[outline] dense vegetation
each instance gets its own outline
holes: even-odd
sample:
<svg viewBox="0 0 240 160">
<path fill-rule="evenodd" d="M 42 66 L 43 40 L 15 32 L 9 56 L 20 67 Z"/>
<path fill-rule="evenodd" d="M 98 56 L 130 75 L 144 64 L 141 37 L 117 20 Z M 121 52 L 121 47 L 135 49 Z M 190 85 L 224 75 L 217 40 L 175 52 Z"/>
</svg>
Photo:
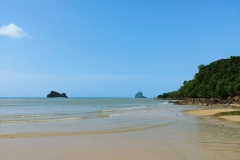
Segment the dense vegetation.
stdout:
<svg viewBox="0 0 240 160">
<path fill-rule="evenodd" d="M 55 91 L 51 91 L 47 96 L 47 98 L 53 98 L 57 97 L 68 98 L 65 93 L 61 93 L 61 94 Z"/>
<path fill-rule="evenodd" d="M 211 97 L 218 98 L 226 98 L 230 96 L 232 97 L 235 96 L 239 96 L 240 94 L 240 56 L 232 56 L 228 59 L 221 59 L 211 63 L 208 65 L 199 65 L 198 70 L 199 68 L 199 72 L 195 74 L 194 79 L 188 81 L 184 81 L 182 86 L 180 87 L 178 91 L 163 93 L 164 94 L 158 96 L 158 98 L 184 98 L 188 97 L 195 98 L 207 98 Z"/>
</svg>

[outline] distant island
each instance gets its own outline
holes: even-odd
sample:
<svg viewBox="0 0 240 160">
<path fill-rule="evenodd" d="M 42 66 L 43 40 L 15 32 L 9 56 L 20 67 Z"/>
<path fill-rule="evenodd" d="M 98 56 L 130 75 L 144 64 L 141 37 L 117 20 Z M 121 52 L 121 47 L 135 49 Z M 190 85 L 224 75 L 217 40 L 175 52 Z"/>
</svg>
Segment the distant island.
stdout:
<svg viewBox="0 0 240 160">
<path fill-rule="evenodd" d="M 138 92 L 135 96 L 135 98 L 148 98 L 142 95 L 144 94 L 142 92 Z"/>
<path fill-rule="evenodd" d="M 57 97 L 64 98 L 68 98 L 68 97 L 65 93 L 61 93 L 61 94 L 55 91 L 51 91 L 47 96 L 47 98 L 59 98 Z"/>
</svg>

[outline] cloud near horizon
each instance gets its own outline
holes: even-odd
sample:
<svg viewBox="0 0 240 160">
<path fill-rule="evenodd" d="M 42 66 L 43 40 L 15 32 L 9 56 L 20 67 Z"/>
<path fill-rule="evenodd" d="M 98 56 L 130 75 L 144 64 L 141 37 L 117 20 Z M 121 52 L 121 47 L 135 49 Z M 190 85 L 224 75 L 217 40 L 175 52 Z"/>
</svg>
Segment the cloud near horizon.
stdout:
<svg viewBox="0 0 240 160">
<path fill-rule="evenodd" d="M 6 36 L 10 36 L 9 37 L 14 39 L 19 38 L 29 38 L 31 39 L 32 37 L 24 31 L 23 32 L 22 28 L 19 27 L 14 24 L 10 24 L 8 25 L 4 26 L 6 25 L 4 25 L 0 27 L 0 35 Z"/>
</svg>

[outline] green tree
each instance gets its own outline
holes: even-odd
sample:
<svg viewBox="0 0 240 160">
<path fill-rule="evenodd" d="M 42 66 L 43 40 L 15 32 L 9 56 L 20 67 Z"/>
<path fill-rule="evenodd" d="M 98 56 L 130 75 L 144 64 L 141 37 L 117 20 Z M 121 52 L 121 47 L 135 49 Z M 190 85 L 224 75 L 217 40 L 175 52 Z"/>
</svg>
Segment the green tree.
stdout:
<svg viewBox="0 0 240 160">
<path fill-rule="evenodd" d="M 229 96 L 235 96 L 240 95 L 240 56 L 232 56 L 228 59 L 221 59 L 213 62 L 208 65 L 204 65 L 202 64 L 198 66 L 199 71 L 195 74 L 194 79 L 187 81 L 186 79 L 183 83 L 183 87 L 182 85 L 178 90 L 179 91 L 169 92 L 160 96 L 168 98 L 171 97 L 194 97 L 198 98 L 213 97 L 226 98 Z"/>
</svg>

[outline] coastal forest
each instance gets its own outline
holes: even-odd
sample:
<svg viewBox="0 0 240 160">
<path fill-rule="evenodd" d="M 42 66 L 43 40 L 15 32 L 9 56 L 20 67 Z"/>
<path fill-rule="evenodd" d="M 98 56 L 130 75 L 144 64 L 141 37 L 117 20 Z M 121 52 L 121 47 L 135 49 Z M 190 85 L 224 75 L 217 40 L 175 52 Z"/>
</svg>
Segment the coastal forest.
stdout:
<svg viewBox="0 0 240 160">
<path fill-rule="evenodd" d="M 188 81 L 187 80 L 183 82 L 183 86 L 182 86 L 176 91 L 161 94 L 156 97 L 159 98 L 225 98 L 229 97 L 238 96 L 240 95 L 240 56 L 232 56 L 228 59 L 221 59 L 213 62 L 208 65 L 204 65 L 202 64 L 198 66 L 199 71 L 195 75 L 193 79 Z"/>
</svg>

